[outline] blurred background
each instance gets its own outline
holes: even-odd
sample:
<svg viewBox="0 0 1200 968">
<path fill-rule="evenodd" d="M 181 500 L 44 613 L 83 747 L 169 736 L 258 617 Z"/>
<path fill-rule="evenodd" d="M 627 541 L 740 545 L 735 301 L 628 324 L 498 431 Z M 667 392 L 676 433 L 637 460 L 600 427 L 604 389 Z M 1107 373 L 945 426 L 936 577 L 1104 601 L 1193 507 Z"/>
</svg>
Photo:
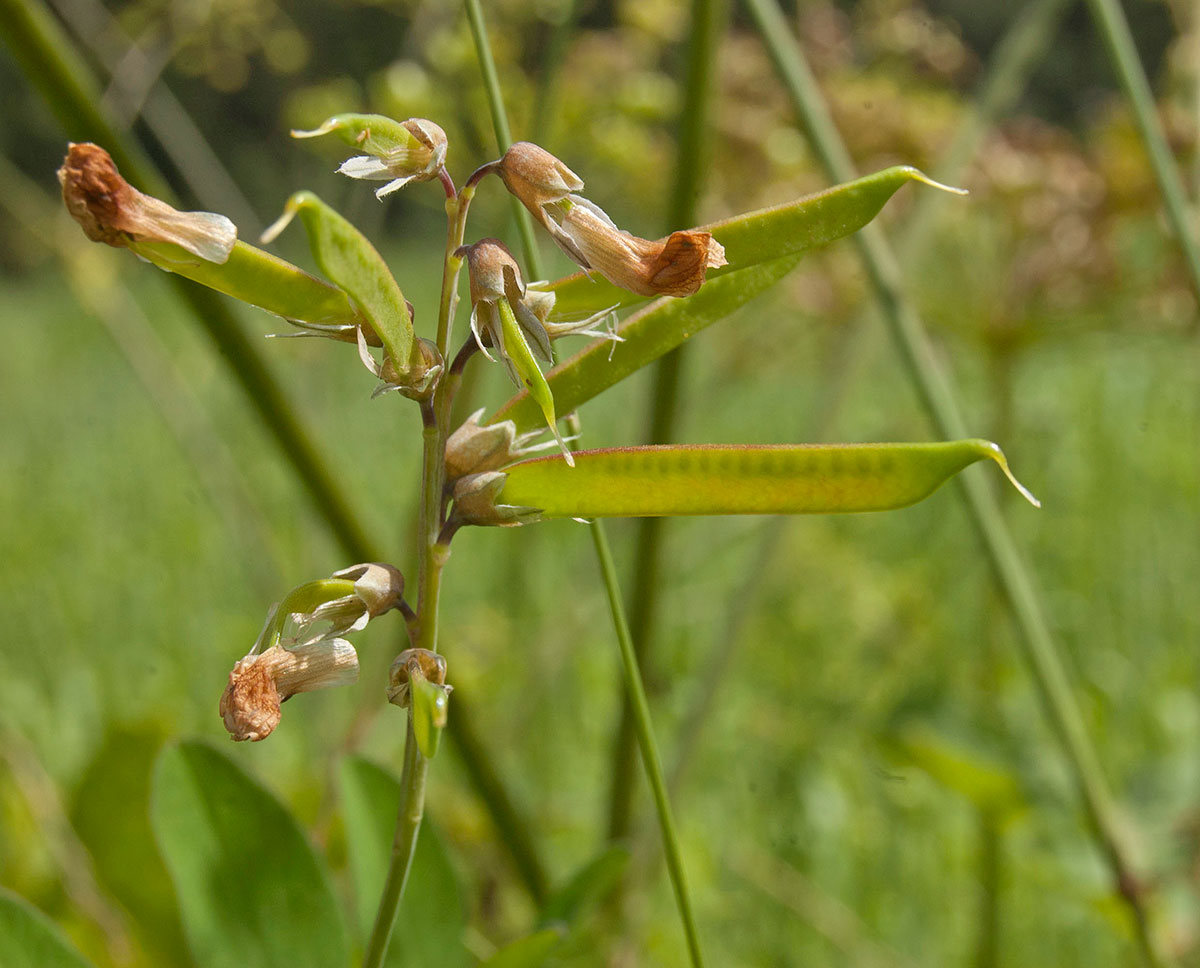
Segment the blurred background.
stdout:
<svg viewBox="0 0 1200 968">
<path fill-rule="evenodd" d="M 1004 495 L 1006 515 L 1040 592 L 1121 814 L 1162 948 L 1184 964 L 1200 965 L 1200 455 L 1197 300 L 1126 101 L 1084 4 L 804 0 L 786 7 L 861 173 L 904 162 L 971 189 L 965 200 L 906 187 L 880 220 L 900 248 L 906 283 L 954 379 L 971 433 L 998 441 L 1045 507 L 1038 513 Z M 293 585 L 351 564 L 223 361 L 158 271 L 84 239 L 58 202 L 54 175 L 69 139 L 9 48 L 0 48 L 0 319 L 0 615 L 0 881 L 49 913 L 99 966 L 189 964 L 143 811 L 153 754 L 169 738 L 201 736 L 223 746 L 291 806 L 339 872 L 346 859 L 333 768 L 350 749 L 398 769 L 404 721 L 382 690 L 402 629 L 378 622 L 360 637 L 360 685 L 295 700 L 269 742 L 230 748 L 215 709 L 230 666 L 252 645 L 268 606 Z M 953 487 L 913 508 L 884 515 L 775 520 L 702 518 L 668 523 L 648 681 L 705 945 L 712 964 L 1123 965 L 1134 963 L 1128 926 L 1025 668 L 1010 618 Z M 355 222 L 384 252 L 426 332 L 432 327 L 444 234 L 440 190 L 416 185 L 380 204 L 366 185 L 335 176 L 340 146 L 287 137 L 341 111 L 433 118 L 450 136 L 448 166 L 458 182 L 497 153 L 470 35 L 457 3 L 53 0 L 50 13 L 100 79 L 104 106 L 159 165 L 188 207 L 225 212 L 252 241 L 296 189 L 311 188 Z M 453 683 L 556 884 L 604 846 L 620 682 L 615 642 L 586 528 L 558 521 L 524 529 L 461 532 L 446 574 L 442 630 Z M 651 239 L 665 233 L 684 91 L 689 4 L 664 1 L 491 0 L 486 13 L 515 137 L 542 142 L 588 182 L 588 194 L 624 228 Z M 844 242 L 806 260 L 785 282 L 688 346 L 677 439 L 698 442 L 923 440 L 934 436 L 872 303 L 854 247 Z M 286 323 L 234 306 L 375 545 L 412 573 L 419 415 L 390 396 L 374 400 L 353 348 L 315 340 L 261 341 Z M 827 186 L 750 19 L 734 4 L 719 49 L 699 222 L 788 200 Z M 428 806 L 464 887 L 478 951 L 526 931 L 535 911 L 452 744 L 432 765 Z M 1192 3 L 1132 0 L 1125 7 L 1188 193 L 1199 193 L 1200 36 Z M 571 964 L 678 964 L 684 954 L 662 865 L 650 863 L 621 910 L 602 909 Z M 643 373 L 583 410 L 586 445 L 643 442 L 651 389 Z M 486 182 L 472 211 L 467 237 L 515 237 L 506 198 Z M 509 397 L 500 368 L 477 365 L 463 414 Z M 637 523 L 609 525 L 628 590 Z M 645 785 L 635 788 L 632 837 L 656 844 Z M 291 232 L 275 250 L 310 267 L 301 232 Z M 570 268 L 545 245 L 552 278 Z"/>
</svg>

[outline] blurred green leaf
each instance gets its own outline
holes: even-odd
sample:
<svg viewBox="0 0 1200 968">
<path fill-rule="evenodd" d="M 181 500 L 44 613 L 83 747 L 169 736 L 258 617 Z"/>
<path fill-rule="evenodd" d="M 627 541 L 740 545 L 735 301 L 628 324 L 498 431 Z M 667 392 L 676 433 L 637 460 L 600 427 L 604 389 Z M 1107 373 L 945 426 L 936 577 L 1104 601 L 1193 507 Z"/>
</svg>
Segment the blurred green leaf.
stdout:
<svg viewBox="0 0 1200 968">
<path fill-rule="evenodd" d="M 152 783 L 151 824 L 178 894 L 184 927 L 194 957 L 200 968 L 245 968 L 250 965 L 324 968 L 349 964 L 350 940 L 328 872 L 286 807 L 224 754 L 199 741 L 166 748 L 159 758 Z"/>
<path fill-rule="evenodd" d="M 587 907 L 600 902 L 609 895 L 619 882 L 628 866 L 630 858 L 630 850 L 621 846 L 614 846 L 605 850 L 586 864 L 558 891 L 549 898 L 541 912 L 540 923 L 546 925 L 557 922 L 572 924 Z"/>
<path fill-rule="evenodd" d="M 632 447 L 578 452 L 572 469 L 559 456 L 519 462 L 506 470 L 507 478 L 497 500 L 499 504 L 538 508 L 545 517 L 591 517 L 729 514 L 780 514 L 858 512 L 900 508 L 922 500 L 958 471 L 982 459 L 995 460 L 1018 488 L 1033 500 L 1011 475 L 999 446 L 977 438 L 950 442 L 823 445 L 692 445 Z"/>
<path fill-rule="evenodd" d="M 377 250 L 351 223 L 310 191 L 294 193 L 287 201 L 284 214 L 264 235 L 264 239 L 272 239 L 297 214 L 305 227 L 314 259 L 324 274 L 353 298 L 366 315 L 394 364 L 401 368 L 420 360 L 414 337 L 411 315 L 402 291 Z"/>
<path fill-rule="evenodd" d="M 180 922 L 176 894 L 155 844 L 149 817 L 151 774 L 163 738 L 153 729 L 113 728 L 82 775 L 71 809 L 71 823 L 93 858 L 97 880 L 131 913 L 134 927 L 144 945 L 159 962 L 174 965 L 192 964 Z"/>
<path fill-rule="evenodd" d="M 426 816 L 419 833 L 409 877 L 385 963 L 389 968 L 453 968 L 470 963 L 461 939 L 467 921 L 465 904 L 456 872 L 435 827 Z M 384 886 L 400 798 L 400 783 L 391 773 L 361 757 L 349 757 L 342 762 L 339 776 L 345 823 L 348 859 L 356 901 L 360 934 L 365 939 L 371 931 L 377 903 Z"/>
<path fill-rule="evenodd" d="M 917 169 L 907 166 L 896 166 L 785 204 L 748 213 L 702 227 L 711 232 L 714 239 L 724 245 L 728 266 L 708 270 L 709 280 L 736 273 L 754 265 L 816 249 L 855 232 L 871 221 L 899 188 L 912 180 L 946 190 Z M 553 282 L 548 288 L 557 294 L 553 318 L 583 317 L 606 308 L 626 306 L 642 301 L 645 297 L 620 288 L 597 275 L 578 273 Z"/>
<path fill-rule="evenodd" d="M 926 731 L 904 733 L 895 743 L 895 752 L 908 762 L 924 771 L 940 784 L 966 798 L 979 807 L 991 811 L 1001 817 L 1008 817 L 1024 808 L 1026 801 L 1019 779 L 1009 770 L 998 764 L 985 759 L 977 753 L 951 744 L 941 737 Z"/>
<path fill-rule="evenodd" d="M 201 259 L 172 243 L 158 242 L 138 242 L 135 247 L 138 253 L 159 267 L 282 317 L 307 321 L 321 325 L 354 327 L 364 322 L 364 318 L 351 303 L 345 292 L 326 283 L 270 253 L 238 240 L 225 263 L 216 263 Z"/>
<path fill-rule="evenodd" d="M 545 377 L 559 412 L 567 413 L 665 354 L 710 325 L 724 318 L 781 279 L 798 263 L 799 255 L 793 255 L 708 282 L 694 295 L 685 299 L 660 298 L 623 321 L 617 330 L 623 342 L 596 341 L 548 372 Z M 542 411 L 527 389 L 514 396 L 489 419 L 489 423 L 511 418 L 520 432 L 535 429 L 542 424 Z"/>
<path fill-rule="evenodd" d="M 59 928 L 44 914 L 17 895 L 0 886 L 0 965 L 4 968 L 92 968 L 91 964 L 71 946 Z"/>
<path fill-rule="evenodd" d="M 480 968 L 536 968 L 544 964 L 561 942 L 564 932 L 559 928 L 548 928 L 536 932 L 513 942 L 498 951 L 490 958 L 481 964 Z"/>
</svg>

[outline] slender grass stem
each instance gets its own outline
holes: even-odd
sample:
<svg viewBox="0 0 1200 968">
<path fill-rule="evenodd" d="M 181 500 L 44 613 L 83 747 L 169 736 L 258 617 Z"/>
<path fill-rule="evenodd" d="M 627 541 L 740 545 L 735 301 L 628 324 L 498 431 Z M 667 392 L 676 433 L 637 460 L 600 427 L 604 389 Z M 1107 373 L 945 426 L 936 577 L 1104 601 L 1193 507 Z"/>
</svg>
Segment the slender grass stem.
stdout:
<svg viewBox="0 0 1200 968">
<path fill-rule="evenodd" d="M 577 28 L 582 0 L 568 0 L 566 8 L 561 11 L 557 20 L 552 26 L 542 59 L 530 130 L 532 140 L 546 148 L 554 142 L 554 121 L 559 102 L 560 80 L 568 48 Z"/>
<path fill-rule="evenodd" d="M 423 815 L 425 786 L 428 762 L 417 747 L 410 708 L 408 714 L 403 768 L 400 782 L 401 790 L 400 806 L 388 870 L 382 895 L 363 962 L 363 968 L 379 968 L 383 965 L 408 877 Z"/>
<path fill-rule="evenodd" d="M 1194 215 L 1189 209 L 1183 184 L 1157 114 L 1153 93 L 1142 65 L 1125 15 L 1116 0 L 1088 0 L 1088 6 L 1106 45 L 1114 68 L 1129 100 L 1140 135 L 1145 146 L 1161 192 L 1168 217 L 1185 257 L 1196 293 L 1200 297 L 1200 244 L 1196 237 Z"/>
<path fill-rule="evenodd" d="M 711 128 L 715 62 L 728 10 L 725 0 L 693 0 L 684 84 L 685 96 L 677 126 L 679 147 L 667 219 L 668 232 L 695 224 L 697 204 L 707 166 L 706 157 Z M 631 609 L 631 633 L 639 665 L 644 665 L 654 648 L 662 583 L 660 579 L 665 518 L 648 518 L 638 521 Z M 633 711 L 628 694 L 624 694 L 610 761 L 610 781 L 608 837 L 615 840 L 627 835 L 631 825 L 634 774 L 631 753 L 634 740 Z M 677 347 L 654 365 L 651 410 L 645 437 L 647 443 L 671 443 L 676 437 L 684 372 L 685 348 Z"/>
<path fill-rule="evenodd" d="M 634 726 L 644 765 L 655 803 L 668 867 L 685 935 L 691 966 L 698 968 L 703 963 L 677 836 L 671 812 L 663 769 L 653 731 L 649 708 L 625 614 L 615 568 L 605 531 L 598 521 L 593 520 L 589 525 L 617 636 L 626 686 L 634 714 Z"/>
<path fill-rule="evenodd" d="M 975 93 L 973 109 L 960 126 L 934 170 L 937 180 L 956 185 L 964 168 L 971 161 L 991 123 L 1010 110 L 1022 94 L 1033 66 L 1048 50 L 1071 0 L 1035 0 L 1020 12 L 1000 42 Z M 737 591 L 730 597 L 724 621 L 704 665 L 700 692 L 681 722 L 676 761 L 671 770 L 670 790 L 679 790 L 719 693 L 719 686 L 739 651 L 746 620 L 753 612 L 756 595 L 785 531 L 773 524 L 763 527 L 760 540 Z M 864 312 L 837 333 L 819 397 L 811 412 L 817 417 L 799 428 L 797 439 L 825 440 L 830 427 L 834 425 L 855 360 L 867 355 L 872 333 L 863 331 L 868 313 Z M 946 196 L 942 192 L 922 192 L 916 197 L 910 218 L 902 230 L 899 248 L 905 266 L 916 263 L 927 248 L 934 219 Z"/>
<path fill-rule="evenodd" d="M 465 7 L 488 99 L 489 108 L 500 153 L 504 153 L 512 143 L 512 139 L 500 85 L 479 0 L 465 0 Z M 528 279 L 542 279 L 542 271 L 531 217 L 515 196 L 510 199 L 522 245 L 525 258 Z"/>
<path fill-rule="evenodd" d="M 1091 830 L 1110 869 L 1118 895 L 1127 903 L 1141 956 L 1148 966 L 1161 963 L 1151 939 L 1143 900 L 1120 836 L 1115 806 L 1036 592 L 1034 580 L 1022 560 L 987 483 L 974 475 L 963 475 L 958 481 L 970 517 L 983 542 L 987 558 L 1009 604 L 1018 629 L 1021 654 L 1036 685 L 1038 697 L 1067 760 Z M 907 371 L 937 433 L 949 439 L 967 433 L 953 389 L 937 361 L 922 322 L 903 294 L 898 265 L 881 231 L 869 225 L 855 236 L 871 286 Z M 818 157 L 832 181 L 849 181 L 855 176 L 852 161 L 830 116 L 821 92 L 776 3 L 771 0 L 744 0 Z"/>
</svg>

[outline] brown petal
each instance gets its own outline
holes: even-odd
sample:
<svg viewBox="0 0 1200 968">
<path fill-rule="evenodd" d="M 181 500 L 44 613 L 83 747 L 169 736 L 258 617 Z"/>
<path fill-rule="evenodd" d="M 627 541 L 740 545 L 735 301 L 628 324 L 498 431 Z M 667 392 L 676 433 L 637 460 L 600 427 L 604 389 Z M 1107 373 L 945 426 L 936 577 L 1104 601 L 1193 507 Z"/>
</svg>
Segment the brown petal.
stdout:
<svg viewBox="0 0 1200 968">
<path fill-rule="evenodd" d="M 271 665 L 262 655 L 251 655 L 239 661 L 230 673 L 228 683 L 219 703 L 219 712 L 233 741 L 261 741 L 275 729 L 281 719 L 280 700 Z"/>
<path fill-rule="evenodd" d="M 168 242 L 179 246 L 208 261 L 220 264 L 227 260 L 236 241 L 236 229 L 227 217 L 208 212 L 180 212 L 165 202 L 137 191 L 123 179 L 109 154 L 97 145 L 89 143 L 72 143 L 58 175 L 67 209 L 80 224 L 89 239 L 118 247 L 127 247 L 133 242 Z"/>
<path fill-rule="evenodd" d="M 652 291 L 662 295 L 682 297 L 696 292 L 704 282 L 707 268 L 726 264 L 722 246 L 712 240 L 711 234 L 706 231 L 692 229 L 673 233 L 664 242 L 661 250 L 647 269 L 647 285 Z"/>
</svg>

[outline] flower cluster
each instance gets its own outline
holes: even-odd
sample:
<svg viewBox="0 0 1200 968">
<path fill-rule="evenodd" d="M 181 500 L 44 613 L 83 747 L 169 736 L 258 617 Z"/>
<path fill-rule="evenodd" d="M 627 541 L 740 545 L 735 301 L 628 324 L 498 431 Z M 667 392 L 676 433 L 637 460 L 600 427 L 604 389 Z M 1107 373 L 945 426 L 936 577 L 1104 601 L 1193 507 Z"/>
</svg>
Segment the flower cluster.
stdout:
<svg viewBox="0 0 1200 968">
<path fill-rule="evenodd" d="M 352 645 L 341 636 L 363 629 L 371 619 L 403 604 L 404 579 L 400 572 L 391 565 L 367 562 L 337 572 L 329 579 L 310 582 L 297 587 L 269 612 L 265 626 L 248 654 L 235 664 L 219 704 L 219 714 L 234 741 L 261 741 L 275 729 L 281 719 L 281 703 L 298 693 L 352 683 L 358 676 L 358 657 Z"/>
</svg>

